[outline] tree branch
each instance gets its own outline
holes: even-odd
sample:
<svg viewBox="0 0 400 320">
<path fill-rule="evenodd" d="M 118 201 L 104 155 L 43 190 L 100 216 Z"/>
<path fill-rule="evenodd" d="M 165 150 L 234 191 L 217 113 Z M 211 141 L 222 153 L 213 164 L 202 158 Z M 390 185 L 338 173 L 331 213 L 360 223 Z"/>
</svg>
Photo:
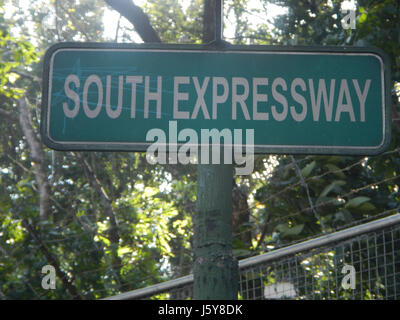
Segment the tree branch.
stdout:
<svg viewBox="0 0 400 320">
<path fill-rule="evenodd" d="M 215 22 L 216 18 L 215 15 L 215 11 L 216 1 L 214 0 L 205 0 L 204 3 L 203 27 L 203 40 L 202 38 L 203 43 L 207 43 L 211 42 L 216 39 L 215 38 Z"/>
<path fill-rule="evenodd" d="M 322 231 L 325 233 L 326 229 L 324 224 L 316 210 L 313 203 L 311 198 L 309 189 L 308 185 L 305 181 L 305 180 L 297 163 L 293 155 L 290 155 L 291 160 L 295 168 L 295 170 L 300 180 L 301 185 L 305 188 L 309 204 L 310 208 L 314 215 L 314 216 L 320 223 Z"/>
<path fill-rule="evenodd" d="M 9 71 L 16 74 L 17 74 L 22 77 L 38 83 L 41 85 L 42 83 L 42 79 L 38 77 L 25 72 L 17 69 L 15 69 L 14 68 Z"/>
<path fill-rule="evenodd" d="M 19 113 L 19 122 L 21 126 L 23 132 L 28 144 L 33 162 L 34 172 L 38 186 L 39 191 L 40 203 L 40 220 L 47 220 L 49 216 L 51 211 L 50 200 L 50 185 L 46 174 L 46 170 L 43 150 L 42 145 L 35 132 L 32 126 L 30 112 L 28 108 L 27 102 L 25 97 L 24 97 L 17 100 L 18 109 Z"/>
<path fill-rule="evenodd" d="M 112 201 L 109 197 L 106 191 L 102 185 L 95 172 L 80 152 L 74 153 L 77 157 L 81 163 L 88 181 L 89 181 L 98 194 L 100 198 L 106 214 L 110 220 L 110 227 L 108 230 L 108 234 L 110 241 L 114 246 L 112 249 L 113 254 L 112 259 L 112 268 L 118 270 L 122 266 L 122 262 L 119 256 L 117 251 L 119 243 L 120 237 L 118 230 L 118 223 L 114 211 L 112 207 Z M 114 272 L 115 278 L 118 284 L 120 284 L 120 280 L 118 274 Z"/>
<path fill-rule="evenodd" d="M 147 16 L 142 9 L 134 4 L 132 0 L 105 0 L 105 2 L 127 19 L 135 28 L 136 31 L 145 43 L 160 43 L 161 41 L 157 33 L 151 25 L 149 20 Z"/>
<path fill-rule="evenodd" d="M 78 292 L 76 288 L 69 280 L 66 275 L 61 269 L 57 261 L 49 251 L 37 233 L 33 226 L 31 226 L 25 219 L 22 224 L 27 230 L 39 247 L 40 250 L 46 258 L 49 264 L 54 267 L 57 275 L 61 280 L 65 287 L 71 295 L 73 299 L 80 300 L 82 299 Z"/>
<path fill-rule="evenodd" d="M 107 193 L 93 170 L 82 154 L 77 152 L 76 154 L 81 163 L 85 173 L 86 177 L 98 194 L 101 200 L 102 205 L 104 206 L 106 211 L 106 215 L 110 218 L 110 224 L 111 226 L 109 232 L 110 239 L 112 243 L 118 244 L 120 238 L 118 232 L 118 225 L 113 209 L 111 205 L 112 201 L 109 197 Z"/>
</svg>

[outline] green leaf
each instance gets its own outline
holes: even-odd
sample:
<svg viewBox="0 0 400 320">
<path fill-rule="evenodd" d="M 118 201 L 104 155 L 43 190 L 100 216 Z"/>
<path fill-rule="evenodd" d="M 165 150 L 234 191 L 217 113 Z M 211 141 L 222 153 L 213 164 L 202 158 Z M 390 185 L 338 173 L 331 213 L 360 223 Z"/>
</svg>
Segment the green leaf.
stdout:
<svg viewBox="0 0 400 320">
<path fill-rule="evenodd" d="M 130 253 L 132 252 L 132 248 L 130 247 L 124 246 L 126 247 L 122 247 L 118 248 L 118 256 L 120 256 L 120 257 L 124 255 L 125 254 Z"/>
<path fill-rule="evenodd" d="M 361 205 L 360 205 L 359 209 L 363 212 L 373 211 L 377 209 L 376 208 L 373 204 L 369 202 L 366 202 Z"/>
<path fill-rule="evenodd" d="M 324 189 L 319 196 L 319 198 L 323 198 L 324 197 L 336 187 L 342 186 L 346 184 L 346 182 L 342 180 L 335 180 L 330 184 L 324 188 Z"/>
<path fill-rule="evenodd" d="M 348 210 L 344 209 L 335 214 L 335 220 L 339 220 L 345 222 L 345 223 L 349 223 L 353 221 L 353 218 L 351 214 Z"/>
<path fill-rule="evenodd" d="M 324 166 L 328 169 L 328 170 L 339 177 L 339 178 L 344 179 L 346 178 L 346 176 L 341 169 L 337 166 L 331 163 L 329 163 Z"/>
<path fill-rule="evenodd" d="M 303 177 L 305 177 L 309 176 L 312 171 L 315 167 L 316 163 L 316 161 L 312 161 L 312 162 L 308 164 L 301 170 L 301 175 L 302 173 Z"/>
<path fill-rule="evenodd" d="M 304 224 L 300 224 L 296 226 L 292 227 L 290 227 L 285 224 L 279 224 L 276 228 L 276 230 L 280 232 L 282 237 L 289 236 L 294 236 L 300 234 L 304 228 Z"/>
<path fill-rule="evenodd" d="M 354 208 L 359 206 L 364 203 L 369 201 L 370 199 L 369 197 L 361 196 L 354 198 L 348 201 L 345 206 L 347 208 Z"/>
<path fill-rule="evenodd" d="M 362 23 L 366 21 L 367 19 L 367 14 L 363 13 L 359 16 L 359 22 Z"/>
</svg>

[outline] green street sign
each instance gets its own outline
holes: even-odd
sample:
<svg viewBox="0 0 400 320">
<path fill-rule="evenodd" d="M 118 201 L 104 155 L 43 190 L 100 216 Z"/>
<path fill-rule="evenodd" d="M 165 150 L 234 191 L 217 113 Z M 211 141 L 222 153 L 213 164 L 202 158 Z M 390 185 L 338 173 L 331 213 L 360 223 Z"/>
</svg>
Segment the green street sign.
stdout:
<svg viewBox="0 0 400 320">
<path fill-rule="evenodd" d="M 53 46 L 46 53 L 45 60 L 41 130 L 44 144 L 57 150 L 144 151 L 155 141 L 156 133 L 164 132 L 167 145 L 203 144 L 204 131 L 214 131 L 220 139 L 210 140 L 210 144 L 231 144 L 246 143 L 247 133 L 252 133 L 255 153 L 347 154 L 372 155 L 385 151 L 390 142 L 391 123 L 390 106 L 390 67 L 386 55 L 378 49 L 353 47 L 282 47 L 260 46 L 228 46 L 217 49 L 209 46 L 195 45 L 143 45 L 80 43 L 66 43 Z M 188 142 L 188 136 L 194 134 L 199 138 Z"/>
</svg>

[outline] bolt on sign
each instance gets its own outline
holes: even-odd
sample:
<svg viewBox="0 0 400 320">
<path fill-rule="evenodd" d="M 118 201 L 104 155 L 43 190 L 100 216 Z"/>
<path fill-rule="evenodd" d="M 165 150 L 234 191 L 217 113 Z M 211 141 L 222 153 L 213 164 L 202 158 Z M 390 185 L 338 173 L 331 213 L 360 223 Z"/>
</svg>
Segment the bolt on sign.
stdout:
<svg viewBox="0 0 400 320">
<path fill-rule="evenodd" d="M 148 139 L 148 132 L 156 128 L 165 131 L 168 141 L 180 145 L 187 143 L 187 130 L 200 136 L 202 131 L 216 129 L 221 132 L 220 141 L 210 143 L 222 143 L 223 130 L 254 130 L 254 152 L 259 153 L 343 154 L 372 155 L 385 151 L 390 142 L 391 121 L 390 108 L 390 67 L 386 55 L 378 49 L 345 47 L 304 47 L 230 46 L 220 49 L 199 45 L 144 45 L 81 43 L 65 43 L 55 45 L 46 52 L 45 59 L 42 116 L 42 134 L 45 145 L 58 150 L 143 151 L 154 142 Z"/>
</svg>

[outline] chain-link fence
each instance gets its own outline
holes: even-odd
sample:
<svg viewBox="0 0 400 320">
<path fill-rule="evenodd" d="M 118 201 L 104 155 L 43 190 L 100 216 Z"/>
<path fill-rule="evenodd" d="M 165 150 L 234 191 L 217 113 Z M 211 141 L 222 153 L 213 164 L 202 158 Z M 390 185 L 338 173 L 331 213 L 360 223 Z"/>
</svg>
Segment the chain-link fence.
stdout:
<svg viewBox="0 0 400 320">
<path fill-rule="evenodd" d="M 400 213 L 385 218 L 323 236 L 240 261 L 239 266 L 240 270 L 239 299 L 391 299 L 400 299 Z M 193 295 L 193 276 L 189 275 L 178 279 L 111 297 L 108 299 L 191 299 Z"/>
</svg>

